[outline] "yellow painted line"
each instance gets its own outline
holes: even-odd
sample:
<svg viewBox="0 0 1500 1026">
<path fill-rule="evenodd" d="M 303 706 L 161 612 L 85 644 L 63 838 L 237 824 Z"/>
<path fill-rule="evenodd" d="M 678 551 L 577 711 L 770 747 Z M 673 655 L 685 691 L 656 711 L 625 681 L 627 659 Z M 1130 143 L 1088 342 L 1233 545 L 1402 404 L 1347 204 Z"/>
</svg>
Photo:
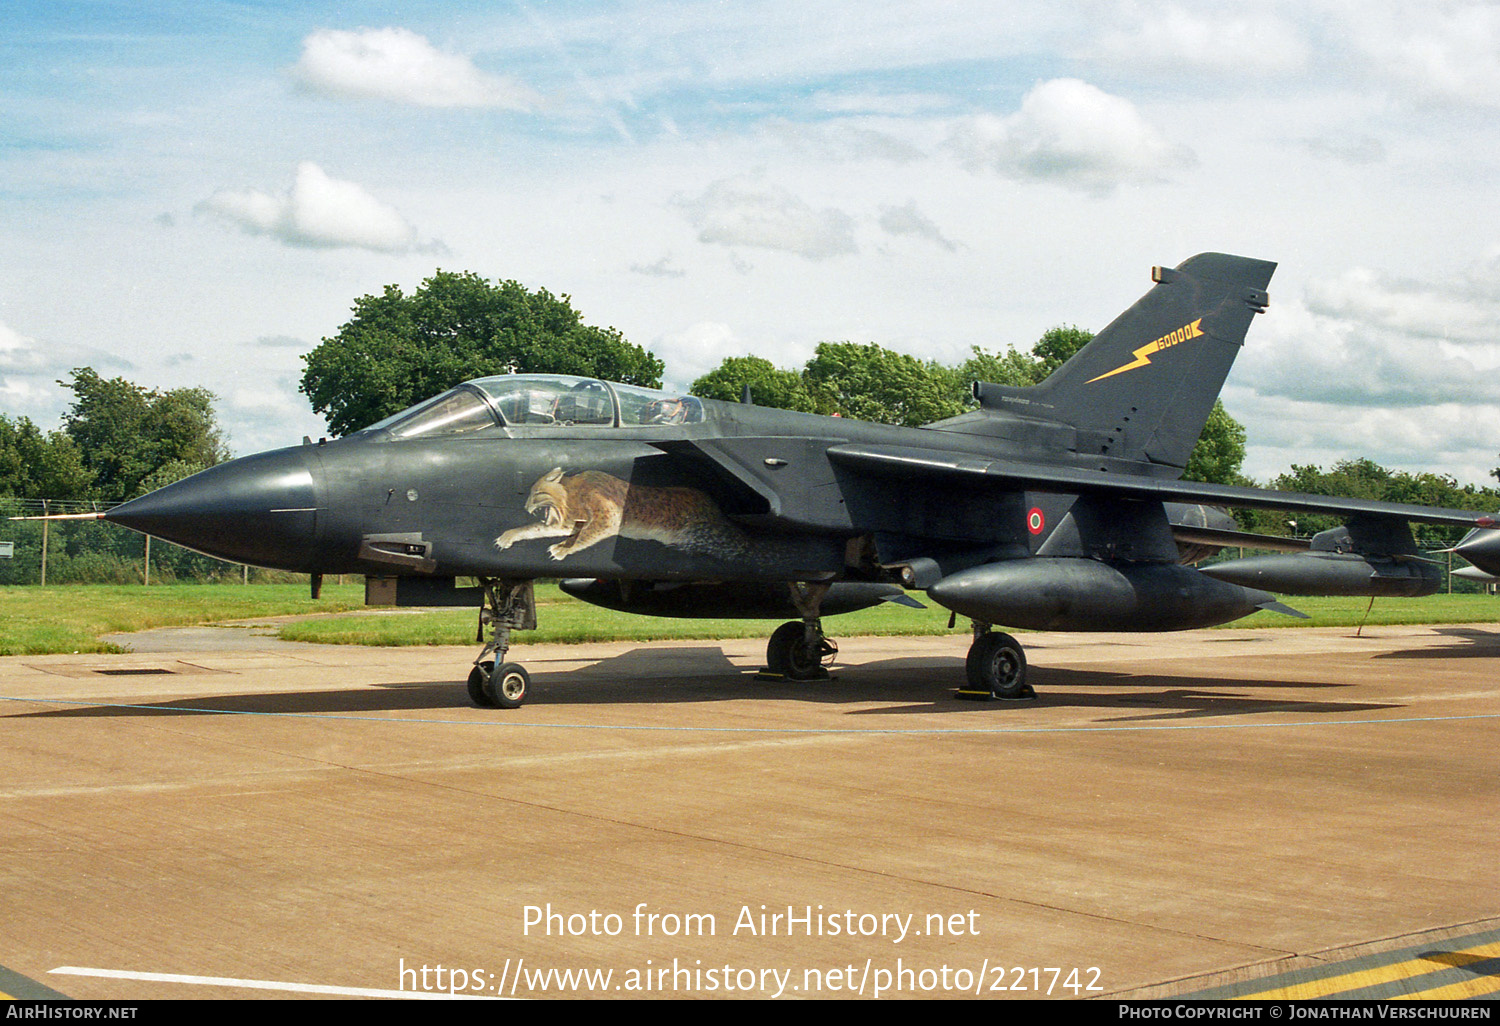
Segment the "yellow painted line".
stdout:
<svg viewBox="0 0 1500 1026">
<path fill-rule="evenodd" d="M 1445 952 L 1443 959 L 1419 958 L 1374 969 L 1368 969 L 1251 994 L 1237 995 L 1239 1000 L 1263 1000 L 1274 999 L 1289 1000 L 1323 997 L 1342 992 L 1356 990 L 1433 973 L 1443 966 L 1460 966 L 1488 960 L 1500 954 L 1500 941 L 1456 952 Z"/>
<path fill-rule="evenodd" d="M 1446 986 L 1397 996 L 1403 999 L 1430 1000 L 1460 1000 L 1484 997 L 1500 992 L 1500 975 L 1476 977 Z"/>
<path fill-rule="evenodd" d="M 12 995 L 0 992 L 0 1000 L 16 1000 Z"/>
</svg>

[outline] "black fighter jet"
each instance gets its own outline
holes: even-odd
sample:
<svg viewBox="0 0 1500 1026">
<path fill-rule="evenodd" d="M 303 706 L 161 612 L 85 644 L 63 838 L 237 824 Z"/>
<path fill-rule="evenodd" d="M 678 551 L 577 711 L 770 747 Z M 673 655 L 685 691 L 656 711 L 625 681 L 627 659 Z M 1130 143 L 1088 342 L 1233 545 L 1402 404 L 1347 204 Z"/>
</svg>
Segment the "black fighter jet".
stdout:
<svg viewBox="0 0 1500 1026">
<path fill-rule="evenodd" d="M 823 634 L 823 617 L 888 601 L 914 604 L 913 590 L 974 622 L 962 696 L 1029 698 L 1024 648 L 992 625 L 1041 630 L 1168 631 L 1225 623 L 1265 608 L 1294 614 L 1271 594 L 1414 595 L 1436 590 L 1438 570 L 1415 549 L 1408 521 L 1475 528 L 1458 549 L 1481 569 L 1500 574 L 1500 533 L 1491 517 L 1468 512 L 1184 482 L 1179 478 L 1256 313 L 1266 309 L 1273 262 L 1206 253 L 1152 273 L 1153 287 L 1043 383 L 1026 389 L 977 382 L 975 411 L 915 429 L 708 400 L 577 377 L 507 374 L 474 380 L 346 437 L 237 459 L 115 507 L 101 518 L 228 560 L 312 574 L 315 594 L 324 574 L 366 574 L 369 602 L 413 605 L 477 604 L 490 636 L 468 679 L 470 697 L 481 706 L 517 707 L 530 688 L 526 669 L 507 659 L 512 631 L 536 627 L 532 581 L 560 577 L 568 594 L 606 607 L 658 616 L 792 618 L 769 637 L 768 670 L 795 680 L 819 678 L 836 648 Z M 1286 553 L 1195 568 L 1190 564 L 1220 546 L 1246 544 L 1224 506 L 1340 514 L 1348 523 Z"/>
</svg>

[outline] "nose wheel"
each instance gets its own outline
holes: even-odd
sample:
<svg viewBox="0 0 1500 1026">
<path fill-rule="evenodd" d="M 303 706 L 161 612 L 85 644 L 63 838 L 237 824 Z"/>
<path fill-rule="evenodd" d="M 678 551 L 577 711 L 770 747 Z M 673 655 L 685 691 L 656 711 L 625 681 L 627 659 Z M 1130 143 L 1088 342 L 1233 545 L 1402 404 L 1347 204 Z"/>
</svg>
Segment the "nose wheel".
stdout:
<svg viewBox="0 0 1500 1026">
<path fill-rule="evenodd" d="M 530 687 L 529 674 L 521 664 L 510 662 L 498 664 L 476 664 L 471 671 L 467 683 L 469 696 L 477 707 L 515 709 L 523 704 Z"/>
</svg>

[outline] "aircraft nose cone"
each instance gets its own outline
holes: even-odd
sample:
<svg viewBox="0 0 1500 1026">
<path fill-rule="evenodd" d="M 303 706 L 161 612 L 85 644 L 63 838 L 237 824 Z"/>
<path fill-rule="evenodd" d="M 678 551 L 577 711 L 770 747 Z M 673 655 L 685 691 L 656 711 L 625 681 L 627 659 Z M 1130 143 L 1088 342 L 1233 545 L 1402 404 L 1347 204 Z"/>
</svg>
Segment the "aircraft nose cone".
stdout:
<svg viewBox="0 0 1500 1026">
<path fill-rule="evenodd" d="M 304 572 L 312 571 L 316 550 L 316 484 L 308 457 L 300 449 L 280 450 L 234 460 L 211 468 L 109 510 L 103 519 L 222 559 L 266 567 Z"/>
<path fill-rule="evenodd" d="M 1453 549 L 1475 566 L 1492 575 L 1500 575 L 1500 530 L 1492 529 L 1476 529 L 1469 532 Z"/>
</svg>

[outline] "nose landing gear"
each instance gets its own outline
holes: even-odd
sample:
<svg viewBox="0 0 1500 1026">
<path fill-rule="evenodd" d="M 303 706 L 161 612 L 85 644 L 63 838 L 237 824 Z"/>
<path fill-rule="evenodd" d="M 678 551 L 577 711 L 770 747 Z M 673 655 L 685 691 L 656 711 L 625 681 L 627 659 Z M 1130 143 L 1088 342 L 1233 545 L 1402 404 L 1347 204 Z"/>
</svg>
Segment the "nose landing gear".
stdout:
<svg viewBox="0 0 1500 1026">
<path fill-rule="evenodd" d="M 521 664 L 506 661 L 511 632 L 515 630 L 534 630 L 537 626 L 533 585 L 530 580 L 520 581 L 480 579 L 486 600 L 480 611 L 478 641 L 483 641 L 486 630 L 490 630 L 490 638 L 477 658 L 467 680 L 468 693 L 472 702 L 478 707 L 516 709 L 523 704 L 530 688 L 530 676 Z"/>
</svg>

